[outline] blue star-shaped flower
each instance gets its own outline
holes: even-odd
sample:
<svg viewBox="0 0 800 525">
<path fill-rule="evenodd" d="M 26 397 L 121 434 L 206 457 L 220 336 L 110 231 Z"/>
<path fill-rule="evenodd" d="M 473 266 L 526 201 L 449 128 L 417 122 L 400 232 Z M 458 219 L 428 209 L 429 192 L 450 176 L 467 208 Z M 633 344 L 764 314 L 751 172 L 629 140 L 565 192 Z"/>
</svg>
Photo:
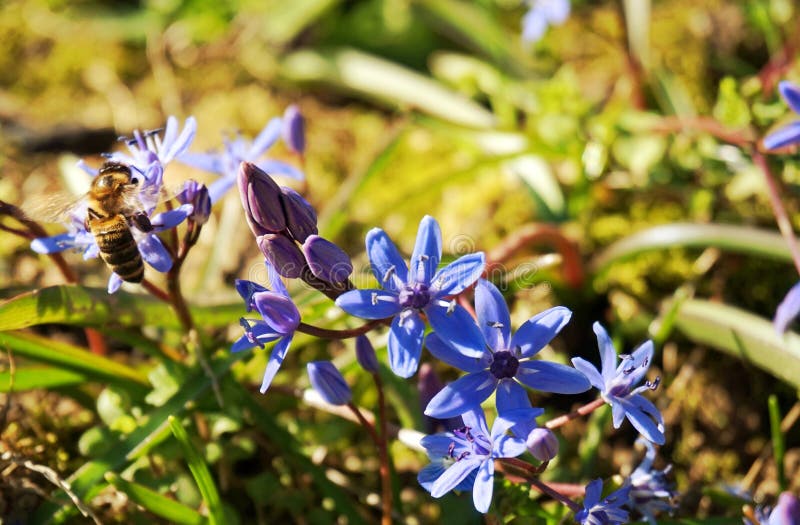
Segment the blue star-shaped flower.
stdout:
<svg viewBox="0 0 800 525">
<path fill-rule="evenodd" d="M 367 319 L 381 319 L 394 317 L 389 334 L 388 351 L 390 364 L 394 373 L 404 378 L 413 375 L 417 370 L 422 346 L 424 329 L 423 312 L 435 331 L 444 339 L 461 348 L 470 339 L 464 335 L 475 324 L 465 309 L 447 298 L 461 292 L 475 281 L 484 270 L 485 260 L 483 253 L 467 254 L 438 271 L 442 250 L 442 240 L 439 225 L 431 216 L 425 216 L 420 223 L 414 250 L 408 268 L 392 241 L 383 230 L 376 228 L 367 233 L 366 247 L 374 275 L 384 289 L 352 290 L 337 297 L 336 304 L 351 315 Z M 463 351 L 474 356 L 476 352 L 464 347 Z"/>
<path fill-rule="evenodd" d="M 494 474 L 494 459 L 518 457 L 526 449 L 524 440 L 514 438 L 506 434 L 509 428 L 514 425 L 515 420 L 498 417 L 493 424 L 491 435 L 488 430 L 484 414 L 480 407 L 473 407 L 462 414 L 465 427 L 453 431 L 427 436 L 421 442 L 432 462 L 422 469 L 418 476 L 419 483 L 437 499 L 451 490 L 465 490 L 472 489 L 475 508 L 482 513 L 487 512 L 492 498 Z"/>
<path fill-rule="evenodd" d="M 655 515 L 661 512 L 671 512 L 675 510 L 676 506 L 673 501 L 676 495 L 671 483 L 667 480 L 667 476 L 671 469 L 671 464 L 662 470 L 653 469 L 653 465 L 656 455 L 656 448 L 650 441 L 640 438 L 638 439 L 646 446 L 647 452 L 641 462 L 631 474 L 627 482 L 631 487 L 629 498 L 629 508 L 638 511 L 650 525 L 657 525 Z"/>
<path fill-rule="evenodd" d="M 521 385 L 542 391 L 565 394 L 573 394 L 588 390 L 591 383 L 578 371 L 565 365 L 533 359 L 536 354 L 558 334 L 571 317 L 570 309 L 562 307 L 552 308 L 530 319 L 522 325 L 512 337 L 509 312 L 502 295 L 496 287 L 488 281 L 480 279 L 475 289 L 475 303 L 478 324 L 470 323 L 476 329 L 463 331 L 471 337 L 467 346 L 473 351 L 468 355 L 452 346 L 442 334 L 434 333 L 427 337 L 426 346 L 436 358 L 469 373 L 442 389 L 425 408 L 426 415 L 442 419 L 460 415 L 465 408 L 481 403 L 497 390 L 497 412 L 502 416 L 510 410 L 531 409 L 527 393 Z M 533 421 L 528 428 L 515 427 L 515 433 L 524 437 L 535 427 Z M 530 420 L 543 413 L 540 409 L 536 409 Z"/>
<path fill-rule="evenodd" d="M 584 509 L 576 513 L 575 521 L 583 525 L 621 525 L 628 522 L 629 513 L 621 508 L 628 503 L 631 486 L 624 486 L 601 500 L 602 488 L 603 484 L 601 479 L 595 479 L 587 485 L 584 502 Z"/>
<path fill-rule="evenodd" d="M 256 309 L 263 319 L 252 319 L 242 318 L 240 321 L 246 333 L 232 345 L 231 351 L 236 352 L 256 347 L 262 347 L 266 342 L 278 341 L 271 353 L 263 377 L 260 393 L 265 393 L 286 356 L 295 331 L 300 323 L 300 313 L 292 301 L 280 277 L 270 263 L 265 262 L 272 291 L 254 282 L 243 280 L 236 280 L 236 289 L 245 301 L 248 312 Z"/>
<path fill-rule="evenodd" d="M 650 365 L 654 350 L 652 341 L 647 341 L 641 345 L 630 355 L 621 355 L 621 361 L 617 367 L 617 354 L 612 342 L 604 328 L 595 321 L 593 328 L 597 338 L 601 356 L 601 365 L 602 371 L 598 371 L 591 363 L 581 358 L 572 358 L 573 365 L 586 376 L 593 386 L 599 390 L 604 400 L 612 406 L 613 422 L 614 428 L 618 428 L 626 417 L 637 430 L 647 439 L 657 444 L 665 444 L 663 419 L 656 406 L 639 393 L 656 387 L 659 380 L 634 388 L 641 381 Z"/>
<path fill-rule="evenodd" d="M 800 121 L 795 121 L 781 128 L 765 137 L 763 141 L 765 147 L 770 150 L 775 149 L 794 144 L 800 143 Z M 788 81 L 782 81 L 779 85 L 779 92 L 784 100 L 794 112 L 800 114 L 800 87 Z"/>
<path fill-rule="evenodd" d="M 236 182 L 240 164 L 245 161 L 254 163 L 263 171 L 272 175 L 284 175 L 300 180 L 304 178 L 303 173 L 296 168 L 284 162 L 267 158 L 262 158 L 266 152 L 280 138 L 284 128 L 283 120 L 278 117 L 271 119 L 255 139 L 250 141 L 238 136 L 232 140 L 224 140 L 224 151 L 207 153 L 183 152 L 177 160 L 189 165 L 222 176 L 209 185 L 209 193 L 212 203 L 217 202 Z"/>
</svg>

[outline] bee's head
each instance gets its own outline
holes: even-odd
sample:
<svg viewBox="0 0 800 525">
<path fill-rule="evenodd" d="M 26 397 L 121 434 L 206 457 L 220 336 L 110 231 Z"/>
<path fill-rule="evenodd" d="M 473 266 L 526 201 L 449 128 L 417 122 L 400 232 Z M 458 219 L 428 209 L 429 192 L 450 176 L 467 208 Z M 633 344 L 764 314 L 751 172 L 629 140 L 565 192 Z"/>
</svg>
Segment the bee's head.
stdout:
<svg viewBox="0 0 800 525">
<path fill-rule="evenodd" d="M 139 183 L 138 179 L 132 176 L 131 170 L 129 166 L 123 163 L 108 161 L 103 164 L 93 183 L 93 188 L 98 191 L 104 191 L 113 192 L 118 191 L 128 186 L 134 186 Z"/>
</svg>

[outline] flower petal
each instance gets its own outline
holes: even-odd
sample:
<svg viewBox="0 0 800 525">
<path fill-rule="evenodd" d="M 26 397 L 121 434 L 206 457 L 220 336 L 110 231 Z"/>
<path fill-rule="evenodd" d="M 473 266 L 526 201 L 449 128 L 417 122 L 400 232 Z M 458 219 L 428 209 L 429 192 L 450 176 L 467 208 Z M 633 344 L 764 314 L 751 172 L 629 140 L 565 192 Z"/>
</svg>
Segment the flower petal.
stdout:
<svg viewBox="0 0 800 525">
<path fill-rule="evenodd" d="M 515 378 L 530 388 L 542 391 L 563 394 L 573 394 L 584 392 L 590 388 L 590 383 L 582 373 L 574 368 L 562 364 L 539 360 L 521 361 Z"/>
<path fill-rule="evenodd" d="M 119 275 L 114 272 L 113 271 L 109 279 L 107 289 L 107 293 L 112 294 L 116 293 L 122 285 L 122 280 Z"/>
<path fill-rule="evenodd" d="M 446 470 L 441 459 L 430 463 L 422 468 L 418 474 L 417 479 L 420 485 L 428 491 L 430 492 L 436 480 L 442 476 Z M 444 455 L 448 452 L 445 450 Z M 451 443 L 452 441 L 447 442 Z"/>
<path fill-rule="evenodd" d="M 617 371 L 617 352 L 606 330 L 598 321 L 593 324 L 593 331 L 595 332 L 601 357 L 601 373 L 605 384 L 610 383 L 616 375 Z"/>
<path fill-rule="evenodd" d="M 236 177 L 227 176 L 223 176 L 211 183 L 208 187 L 209 198 L 210 198 L 212 204 L 217 202 L 229 191 L 236 181 Z"/>
<path fill-rule="evenodd" d="M 138 239 L 137 244 L 143 260 L 156 270 L 163 273 L 168 272 L 172 265 L 172 260 L 170 254 L 156 235 L 152 234 L 147 234 Z"/>
<path fill-rule="evenodd" d="M 781 81 L 779 84 L 779 91 L 782 97 L 790 108 L 796 113 L 800 114 L 800 86 L 788 81 Z"/>
<path fill-rule="evenodd" d="M 789 124 L 766 136 L 763 140 L 764 147 L 769 150 L 776 149 L 800 142 L 800 120 Z"/>
<path fill-rule="evenodd" d="M 284 360 L 289 348 L 292 338 L 290 335 L 279 340 L 273 348 L 268 361 L 264 374 L 261 387 L 260 386 L 260 391 L 263 395 L 267 390 Z"/>
<path fill-rule="evenodd" d="M 785 333 L 789 325 L 800 313 L 800 282 L 798 282 L 788 292 L 776 310 L 773 324 L 775 331 L 779 334 Z"/>
<path fill-rule="evenodd" d="M 431 496 L 435 498 L 439 498 L 457 486 L 474 470 L 479 467 L 481 460 L 475 458 L 467 457 L 451 465 L 433 484 L 431 488 Z"/>
<path fill-rule="evenodd" d="M 345 405 L 352 399 L 352 392 L 349 386 L 337 368 L 329 361 L 315 361 L 307 364 L 307 371 L 310 382 L 315 391 L 328 403 L 334 405 Z"/>
<path fill-rule="evenodd" d="M 277 332 L 285 335 L 293 332 L 299 325 L 301 316 L 292 299 L 276 292 L 269 291 L 253 293 L 252 299 L 252 303 L 257 311 L 260 313 L 266 323 Z"/>
<path fill-rule="evenodd" d="M 75 242 L 76 236 L 70 232 L 48 237 L 41 237 L 31 241 L 31 249 L 35 252 L 41 254 L 47 254 L 59 252 L 72 248 L 76 248 L 77 246 Z"/>
<path fill-rule="evenodd" d="M 465 255 L 452 262 L 435 274 L 432 280 L 432 288 L 437 296 L 446 296 L 458 294 L 471 285 L 476 282 L 485 269 L 485 256 L 482 252 Z"/>
<path fill-rule="evenodd" d="M 625 373 L 628 384 L 635 385 L 639 383 L 644 376 L 648 369 L 654 352 L 654 346 L 652 341 L 648 340 L 643 343 L 626 358 L 621 360 L 621 362 L 617 369 L 617 375 Z"/>
<path fill-rule="evenodd" d="M 440 419 L 462 415 L 468 410 L 478 405 L 490 396 L 497 386 L 497 381 L 487 370 L 468 374 L 445 386 L 429 403 L 424 412 L 426 415 Z M 465 424 L 470 425 L 465 419 Z"/>
<path fill-rule="evenodd" d="M 438 269 L 442 251 L 442 243 L 441 232 L 438 224 L 433 217 L 426 215 L 420 222 L 415 245 L 409 265 L 409 269 L 412 280 L 418 283 L 431 284 L 432 280 Z"/>
<path fill-rule="evenodd" d="M 472 317 L 462 306 L 455 304 L 442 306 L 438 300 L 425 308 L 429 323 L 439 337 L 467 357 L 481 358 L 486 355 L 486 345 L 483 335 Z"/>
<path fill-rule="evenodd" d="M 496 350 L 509 348 L 510 338 L 510 328 L 511 324 L 509 311 L 504 298 L 500 292 L 491 282 L 480 279 L 475 287 L 475 306 L 479 326 L 489 347 Z"/>
<path fill-rule="evenodd" d="M 278 117 L 273 117 L 266 125 L 259 134 L 253 141 L 251 146 L 247 154 L 247 160 L 253 160 L 257 159 L 267 151 L 277 140 L 280 136 L 283 124 L 282 119 Z"/>
<path fill-rule="evenodd" d="M 221 175 L 226 175 L 223 161 L 222 160 L 222 155 L 218 153 L 207 153 L 185 152 L 178 156 L 176 160 L 189 166 L 211 173 L 215 173 Z M 231 184 L 235 179 L 232 177 L 223 177 L 232 179 Z"/>
<path fill-rule="evenodd" d="M 520 384 L 513 380 L 504 380 L 499 383 L 496 396 L 496 404 L 499 417 L 506 419 L 513 419 L 515 423 L 512 429 L 515 435 L 524 438 L 537 426 L 535 418 L 543 414 L 544 410 L 540 408 L 533 408 L 529 399 L 527 392 Z M 519 414 L 523 414 L 527 416 L 527 420 L 520 420 Z"/>
<path fill-rule="evenodd" d="M 395 317 L 390 330 L 388 342 L 388 355 L 392 371 L 400 377 L 407 378 L 413 375 L 417 370 L 422 347 L 425 324 L 418 315 L 413 314 L 404 318 L 402 314 Z"/>
<path fill-rule="evenodd" d="M 436 333 L 430 333 L 425 339 L 425 347 L 438 359 L 450 365 L 466 372 L 476 372 L 488 368 L 490 355 L 487 351 L 482 358 L 478 358 L 466 356 L 447 343 Z"/>
<path fill-rule="evenodd" d="M 346 312 L 352 315 L 365 319 L 381 319 L 390 317 L 400 313 L 402 309 L 399 304 L 397 296 L 389 292 L 382 290 L 351 290 L 341 295 L 336 299 L 335 303 Z"/>
<path fill-rule="evenodd" d="M 579 357 L 575 357 L 571 361 L 574 367 L 584 375 L 595 388 L 602 392 L 606 389 L 604 380 L 602 376 L 598 371 L 591 363 L 584 359 Z"/>
<path fill-rule="evenodd" d="M 665 437 L 663 433 L 663 420 L 659 411 L 649 400 L 640 395 L 635 395 L 628 398 L 619 400 L 620 403 L 625 410 L 625 414 L 631 423 L 642 436 L 656 444 L 661 445 L 665 444 Z"/>
<path fill-rule="evenodd" d="M 584 508 L 590 508 L 597 504 L 600 500 L 600 497 L 602 493 L 602 488 L 603 484 L 602 479 L 599 478 L 592 481 L 586 486 L 584 502 Z"/>
<path fill-rule="evenodd" d="M 384 231 L 378 228 L 374 228 L 367 233 L 366 240 L 366 247 L 373 273 L 379 284 L 386 289 L 398 293 L 408 280 L 408 272 L 405 260 L 401 256 L 395 245 Z"/>
<path fill-rule="evenodd" d="M 179 208 L 159 213 L 152 217 L 151 224 L 156 231 L 162 231 L 170 229 L 178 225 L 186 219 L 192 212 L 194 208 L 192 204 L 183 204 Z"/>
<path fill-rule="evenodd" d="M 254 163 L 260 168 L 271 175 L 287 176 L 296 180 L 303 180 L 305 177 L 301 170 L 287 163 L 272 159 L 264 159 L 264 160 Z"/>
<path fill-rule="evenodd" d="M 164 152 L 159 155 L 161 161 L 165 164 L 169 162 L 178 155 L 188 148 L 195 135 L 197 127 L 196 119 L 192 115 L 186 119 L 183 129 L 180 134 L 175 140 L 171 135 L 168 142 L 166 132 L 163 144 L 163 148 L 169 148 Z M 167 129 L 169 132 L 169 119 Z M 170 117 L 171 121 L 175 117 Z"/>
<path fill-rule="evenodd" d="M 517 331 L 512 338 L 510 348 L 519 348 L 522 357 L 531 357 L 541 350 L 544 346 L 552 340 L 569 321 L 572 314 L 570 310 L 566 307 L 558 306 L 544 311 L 525 322 Z"/>
<path fill-rule="evenodd" d="M 482 462 L 478 469 L 476 479 L 473 488 L 473 500 L 476 510 L 482 513 L 486 513 L 490 506 L 492 497 L 494 480 L 494 463 L 491 459 Z"/>
</svg>

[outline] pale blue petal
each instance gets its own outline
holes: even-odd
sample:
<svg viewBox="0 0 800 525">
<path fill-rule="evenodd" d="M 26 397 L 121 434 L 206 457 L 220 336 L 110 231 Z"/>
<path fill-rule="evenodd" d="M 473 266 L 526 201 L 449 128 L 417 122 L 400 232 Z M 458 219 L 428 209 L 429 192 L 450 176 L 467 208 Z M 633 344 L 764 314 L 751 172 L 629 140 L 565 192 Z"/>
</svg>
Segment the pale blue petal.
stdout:
<svg viewBox="0 0 800 525">
<path fill-rule="evenodd" d="M 603 484 L 602 479 L 598 478 L 590 482 L 586 487 L 585 493 L 584 504 L 583 502 L 585 508 L 590 508 L 594 506 L 599 503 L 602 492 L 602 488 Z"/>
<path fill-rule="evenodd" d="M 616 375 L 617 371 L 617 353 L 611 340 L 606 330 L 598 321 L 593 324 L 593 331 L 595 332 L 601 357 L 601 373 L 606 384 L 610 383 Z"/>
<path fill-rule="evenodd" d="M 800 281 L 791 288 L 777 308 L 773 322 L 773 326 L 778 334 L 785 333 L 789 325 L 800 313 Z M 38 252 L 41 253 L 48 253 L 46 252 Z"/>
<path fill-rule="evenodd" d="M 482 462 L 478 470 L 473 489 L 473 500 L 476 510 L 482 513 L 486 513 L 490 506 L 493 492 L 494 474 L 494 463 L 491 459 Z"/>
<path fill-rule="evenodd" d="M 185 152 L 178 156 L 176 160 L 189 166 L 211 173 L 215 173 L 221 175 L 225 175 L 225 168 L 221 153 L 207 153 Z"/>
<path fill-rule="evenodd" d="M 535 418 L 543 414 L 544 410 L 540 408 L 533 408 L 526 390 L 520 384 L 513 380 L 507 379 L 500 382 L 497 388 L 496 401 L 497 410 L 500 418 L 518 420 L 513 414 L 527 414 L 529 420 L 525 421 L 516 421 L 513 430 L 516 435 L 522 438 L 526 438 L 530 431 L 537 427 Z"/>
<path fill-rule="evenodd" d="M 76 248 L 75 235 L 71 233 L 65 233 L 54 236 L 37 238 L 31 241 L 31 249 L 35 252 L 41 254 L 47 254 L 60 252 L 72 248 Z"/>
<path fill-rule="evenodd" d="M 279 340 L 273 348 L 269 358 L 260 389 L 260 393 L 264 394 L 270 385 L 285 358 L 289 348 L 292 338 L 290 335 Z"/>
<path fill-rule="evenodd" d="M 159 156 L 165 164 L 187 149 L 194 138 L 197 127 L 197 123 L 195 118 L 190 116 L 186 119 L 184 127 L 180 134 L 174 142 L 168 143 L 165 134 L 164 147 L 168 148 L 167 152 Z"/>
<path fill-rule="evenodd" d="M 164 231 L 175 227 L 185 220 L 190 215 L 193 210 L 193 205 L 189 204 L 184 204 L 175 209 L 156 214 L 151 220 L 151 224 L 155 231 Z"/>
<path fill-rule="evenodd" d="M 634 427 L 642 436 L 656 444 L 661 445 L 665 444 L 665 437 L 663 433 L 663 421 L 660 413 L 656 407 L 647 399 L 639 395 L 634 395 L 629 398 L 620 400 L 619 401 L 623 408 L 628 419 Z"/>
<path fill-rule="evenodd" d="M 454 435 L 449 432 L 425 436 L 420 440 L 420 444 L 425 448 L 427 453 L 430 458 L 440 458 L 448 455 L 450 446 L 454 441 Z"/>
<path fill-rule="evenodd" d="M 435 274 L 436 274 L 441 257 L 442 249 L 442 243 L 441 232 L 438 224 L 434 218 L 426 215 L 420 222 L 415 245 L 409 265 L 409 270 L 412 282 L 422 283 L 430 285 Z"/>
<path fill-rule="evenodd" d="M 254 163 L 266 173 L 267 173 L 273 176 L 278 175 L 286 176 L 298 180 L 302 180 L 305 178 L 303 172 L 299 169 L 291 165 L 281 161 L 270 159 L 265 159 L 265 160 Z"/>
<path fill-rule="evenodd" d="M 153 234 L 149 234 L 141 237 L 138 241 L 138 247 L 144 261 L 156 270 L 163 273 L 168 272 L 172 265 L 172 260 L 170 255 L 159 238 Z"/>
<path fill-rule="evenodd" d="M 439 337 L 467 357 L 483 358 L 487 352 L 486 344 L 482 333 L 469 313 L 460 305 L 454 305 L 442 306 L 438 301 L 425 308 L 429 323 Z"/>
<path fill-rule="evenodd" d="M 454 367 L 467 372 L 476 372 L 486 369 L 489 365 L 490 353 L 486 352 L 483 357 L 479 358 L 466 356 L 445 342 L 435 333 L 430 333 L 425 340 L 425 346 L 431 353 L 436 358 Z"/>
<path fill-rule="evenodd" d="M 495 350 L 508 349 L 510 341 L 510 314 L 504 298 L 500 292 L 491 282 L 480 279 L 475 289 L 475 307 L 479 326 L 489 347 Z"/>
<path fill-rule="evenodd" d="M 366 240 L 366 247 L 373 273 L 381 286 L 389 290 L 399 293 L 402 286 L 408 282 L 408 272 L 406 264 L 395 245 L 384 231 L 378 228 L 374 228 L 367 233 Z"/>
<path fill-rule="evenodd" d="M 584 392 L 590 388 L 590 383 L 582 373 L 575 369 L 565 365 L 539 360 L 520 362 L 516 377 L 519 381 L 531 388 L 541 391 L 562 394 L 575 394 Z"/>
<path fill-rule="evenodd" d="M 398 297 L 390 292 L 382 290 L 351 290 L 339 296 L 335 301 L 336 305 L 352 315 L 365 319 L 382 319 L 390 317 L 400 313 L 402 309 L 398 302 Z"/>
<path fill-rule="evenodd" d="M 212 204 L 217 202 L 232 188 L 236 181 L 236 177 L 224 176 L 217 179 L 208 186 L 209 197 Z"/>
<path fill-rule="evenodd" d="M 488 439 L 489 435 L 485 414 L 478 402 L 469 406 L 461 413 L 461 417 L 465 426 L 474 429 L 472 433 L 476 441 L 482 439 Z M 464 446 L 468 446 L 471 444 L 466 440 L 463 441 Z"/>
<path fill-rule="evenodd" d="M 482 252 L 465 255 L 447 265 L 446 267 L 436 273 L 433 278 L 431 290 L 437 297 L 455 295 L 459 293 L 476 282 L 485 269 L 485 256 Z"/>
<path fill-rule="evenodd" d="M 259 158 L 263 154 L 275 143 L 280 136 L 282 128 L 282 118 L 275 117 L 271 119 L 254 140 L 247 154 L 246 160 L 252 161 Z"/>
<path fill-rule="evenodd" d="M 456 462 L 447 469 L 433 484 L 431 488 L 431 496 L 438 498 L 442 496 L 457 486 L 474 470 L 480 466 L 480 460 L 468 457 Z"/>
<path fill-rule="evenodd" d="M 267 260 L 265 260 L 265 268 L 267 272 L 267 278 L 269 285 L 273 291 L 282 295 L 289 299 L 290 295 L 280 275 L 272 264 Z"/>
<path fill-rule="evenodd" d="M 388 355 L 392 371 L 397 375 L 404 378 L 410 377 L 417 371 L 422 347 L 425 324 L 420 317 L 415 313 L 405 317 L 401 315 L 395 317 L 391 326 L 388 342 Z"/>
<path fill-rule="evenodd" d="M 541 350 L 545 345 L 551 341 L 570 320 L 572 313 L 568 308 L 558 306 L 547 310 L 535 316 L 523 324 L 512 337 L 511 348 L 519 348 L 522 357 L 531 357 Z"/>
<path fill-rule="evenodd" d="M 595 388 L 602 392 L 606 390 L 605 382 L 602 376 L 592 364 L 584 359 L 579 357 L 571 359 L 573 366 L 583 374 Z"/>
<path fill-rule="evenodd" d="M 653 356 L 654 350 L 653 341 L 649 340 L 640 345 L 628 358 L 622 360 L 617 370 L 617 374 L 625 374 L 628 384 L 635 385 L 639 383 L 646 373 Z"/>
<path fill-rule="evenodd" d="M 779 84 L 779 92 L 791 109 L 796 113 L 800 114 L 800 86 L 788 81 L 781 81 Z"/>
<path fill-rule="evenodd" d="M 612 424 L 615 429 L 620 427 L 625 418 L 626 414 L 626 409 L 623 402 L 621 402 L 621 398 L 613 397 L 611 405 L 612 407 Z"/>
<path fill-rule="evenodd" d="M 446 469 L 441 461 L 434 461 L 423 467 L 418 474 L 417 479 L 421 486 L 430 492 L 436 480 L 442 476 Z"/>
<path fill-rule="evenodd" d="M 109 279 L 107 289 L 107 293 L 112 294 L 116 293 L 122 285 L 123 280 L 115 273 L 113 271 Z"/>
<path fill-rule="evenodd" d="M 490 396 L 497 386 L 497 380 L 487 371 L 483 371 L 465 375 L 454 382 L 447 385 L 430 401 L 424 412 L 426 415 L 440 419 L 462 415 L 469 409 L 478 405 Z M 469 425 L 468 421 L 464 420 L 465 425 Z"/>
<path fill-rule="evenodd" d="M 800 142 L 800 120 L 789 124 L 766 136 L 763 141 L 765 148 L 769 150 L 776 149 Z"/>
</svg>

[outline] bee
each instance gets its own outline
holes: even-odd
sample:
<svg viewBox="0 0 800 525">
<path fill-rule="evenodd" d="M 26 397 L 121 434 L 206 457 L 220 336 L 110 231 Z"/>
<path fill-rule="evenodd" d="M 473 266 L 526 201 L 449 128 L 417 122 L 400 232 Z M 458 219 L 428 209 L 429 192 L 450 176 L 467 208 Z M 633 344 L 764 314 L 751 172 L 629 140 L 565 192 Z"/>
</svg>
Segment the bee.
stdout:
<svg viewBox="0 0 800 525">
<path fill-rule="evenodd" d="M 144 263 L 130 227 L 135 227 L 145 233 L 152 231 L 153 227 L 148 216 L 141 208 L 137 198 L 139 180 L 133 176 L 130 167 L 123 163 L 107 161 L 103 164 L 93 181 L 86 196 L 87 208 L 85 223 L 86 230 L 93 235 L 98 247 L 101 258 L 124 282 L 141 283 L 144 275 Z"/>
</svg>

